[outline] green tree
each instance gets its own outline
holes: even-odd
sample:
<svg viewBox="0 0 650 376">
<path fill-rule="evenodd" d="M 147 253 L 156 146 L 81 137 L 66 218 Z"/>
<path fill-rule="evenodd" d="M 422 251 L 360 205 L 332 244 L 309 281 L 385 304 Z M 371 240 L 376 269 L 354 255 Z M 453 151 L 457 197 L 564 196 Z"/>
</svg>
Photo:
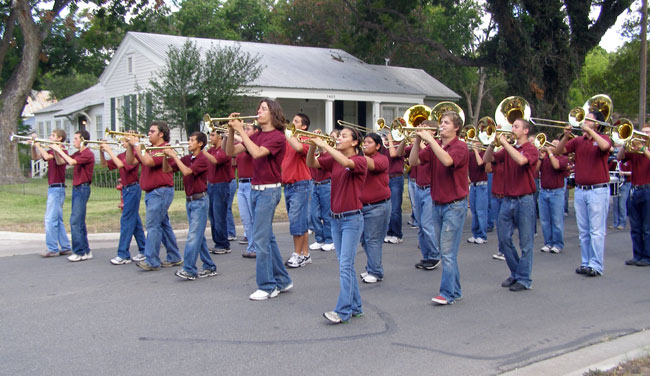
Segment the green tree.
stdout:
<svg viewBox="0 0 650 376">
<path fill-rule="evenodd" d="M 98 83 L 98 80 L 96 75 L 89 73 L 76 73 L 64 75 L 56 75 L 48 72 L 42 79 L 43 83 L 42 85 L 43 89 L 51 91 L 50 96 L 59 100 L 82 91 Z"/>
<path fill-rule="evenodd" d="M 608 68 L 604 74 L 602 80 L 606 88 L 606 92 L 610 95 L 614 105 L 614 111 L 621 116 L 626 117 L 636 123 L 638 118 L 639 110 L 639 93 L 640 87 L 639 83 L 640 71 L 640 51 L 641 43 L 638 38 L 626 43 L 616 51 L 611 58 Z M 646 98 L 650 99 L 649 91 L 646 92 Z M 650 108 L 650 100 L 646 104 L 646 108 Z M 650 78 L 650 68 L 646 74 Z"/>
<path fill-rule="evenodd" d="M 607 92 L 607 81 L 608 71 L 612 54 L 610 54 L 601 47 L 597 46 L 587 54 L 579 78 L 574 81 L 569 89 L 568 104 L 568 108 L 581 107 L 591 97 L 596 94 Z M 568 114 L 562 120 L 566 120 Z"/>
<path fill-rule="evenodd" d="M 201 119 L 206 112 L 216 115 L 226 115 L 236 108 L 241 96 L 251 92 L 244 85 L 256 79 L 263 69 L 259 64 L 260 58 L 241 51 L 241 47 L 213 46 L 204 53 L 188 40 L 181 48 L 170 48 L 165 65 L 150 82 L 154 113 L 160 118 L 167 121 L 172 128 L 179 127 L 185 130 L 187 136 L 200 129 Z"/>
</svg>

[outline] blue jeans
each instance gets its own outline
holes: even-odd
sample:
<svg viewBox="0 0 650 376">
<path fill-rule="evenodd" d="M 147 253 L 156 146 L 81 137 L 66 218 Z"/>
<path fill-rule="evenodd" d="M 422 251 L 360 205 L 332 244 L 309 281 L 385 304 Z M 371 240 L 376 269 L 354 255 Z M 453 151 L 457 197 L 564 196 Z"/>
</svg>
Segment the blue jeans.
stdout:
<svg viewBox="0 0 650 376">
<path fill-rule="evenodd" d="M 383 241 L 389 222 L 391 206 L 390 208 L 390 200 L 374 205 L 364 205 L 362 210 L 363 216 L 363 233 L 361 238 L 361 242 L 367 257 L 367 262 L 366 271 L 370 274 L 380 279 L 383 279 L 382 252 Z"/>
<path fill-rule="evenodd" d="M 565 178 L 564 181 L 564 186 L 565 190 L 564 197 L 564 213 L 568 215 L 569 211 L 569 190 L 570 190 L 567 185 L 568 179 L 569 178 Z"/>
<path fill-rule="evenodd" d="M 450 303 L 462 297 L 457 257 L 462 234 L 463 227 L 467 213 L 467 199 L 461 201 L 449 204 L 438 205 L 433 203 L 433 216 L 434 239 L 438 240 L 438 249 L 440 250 L 442 258 L 442 274 L 440 286 L 440 294 Z"/>
<path fill-rule="evenodd" d="M 252 235 L 253 223 L 253 216 L 251 208 L 251 182 L 241 182 L 240 180 L 238 187 L 237 195 L 239 212 L 241 221 L 244 228 L 244 236 L 248 239 L 247 252 L 255 253 L 255 249 L 253 245 Z"/>
<path fill-rule="evenodd" d="M 223 182 L 221 183 L 212 183 L 208 184 L 209 206 L 209 213 L 211 224 L 211 233 L 215 248 L 222 249 L 230 249 L 230 242 L 228 241 L 227 224 L 227 217 L 230 183 Z"/>
<path fill-rule="evenodd" d="M 312 180 L 303 180 L 291 184 L 287 184 L 284 186 L 285 204 L 290 224 L 290 234 L 294 236 L 302 236 L 308 231 L 309 203 L 309 195 L 311 188 Z"/>
<path fill-rule="evenodd" d="M 533 253 L 534 231 L 536 220 L 534 195 L 530 194 L 517 198 L 504 197 L 501 205 L 497 225 L 497 229 L 499 245 L 499 250 L 504 253 L 508 267 L 510 271 L 510 277 L 529 289 L 533 283 L 531 278 L 533 262 Z M 521 256 L 518 255 L 517 250 L 513 243 L 512 238 L 515 228 L 518 230 L 519 240 L 519 245 L 521 249 Z"/>
<path fill-rule="evenodd" d="M 609 203 L 609 187 L 604 187 L 591 190 L 575 189 L 574 200 L 574 205 L 579 233 L 581 252 L 581 265 L 585 267 L 590 267 L 600 273 L 604 272 L 604 266 L 603 261 L 604 255 L 606 228 L 607 218 Z"/>
<path fill-rule="evenodd" d="M 186 203 L 186 211 L 189 224 L 188 235 L 184 253 L 184 260 L 183 269 L 189 274 L 196 276 L 197 274 L 196 262 L 199 254 L 203 263 L 203 270 L 216 270 L 216 266 L 211 257 L 207 245 L 207 241 L 205 237 L 205 230 L 207 219 L 209 204 L 208 196 L 203 198 Z"/>
<path fill-rule="evenodd" d="M 436 239 L 433 224 L 433 206 L 432 199 L 429 188 L 424 189 L 416 187 L 414 194 L 414 202 L 413 209 L 418 225 L 418 241 L 423 260 L 441 260 L 441 255 L 438 246 L 438 242 Z"/>
<path fill-rule="evenodd" d="M 91 192 L 90 185 L 81 185 L 73 187 L 72 192 L 72 205 L 70 219 L 71 235 L 72 251 L 78 255 L 83 255 L 88 253 L 91 251 L 88 244 L 87 231 L 85 220 L 86 216 L 86 206 Z"/>
<path fill-rule="evenodd" d="M 556 189 L 541 189 L 538 198 L 538 203 L 541 227 L 544 238 L 544 244 L 552 247 L 556 247 L 561 250 L 564 248 L 564 217 L 563 213 L 565 188 L 558 188 Z"/>
<path fill-rule="evenodd" d="M 66 251 L 71 250 L 71 245 L 66 233 L 66 230 L 63 221 L 63 206 L 65 198 L 65 187 L 53 187 L 48 189 L 46 210 L 44 218 L 46 245 L 49 252 L 59 252 L 59 245 L 62 251 Z"/>
<path fill-rule="evenodd" d="M 348 321 L 353 314 L 362 313 L 362 303 L 355 271 L 354 265 L 357 248 L 361 237 L 364 225 L 364 220 L 362 214 L 358 214 L 340 218 L 331 218 L 332 235 L 338 260 L 339 260 L 340 290 L 335 310 L 334 311 L 338 314 L 342 321 Z"/>
<path fill-rule="evenodd" d="M 310 208 L 314 234 L 316 242 L 325 244 L 329 244 L 333 243 L 331 232 L 330 215 L 330 208 L 331 184 L 330 182 L 323 184 L 314 184 Z"/>
<path fill-rule="evenodd" d="M 256 281 L 259 289 L 270 293 L 276 288 L 281 289 L 289 285 L 291 280 L 284 266 L 281 254 L 273 232 L 272 225 L 275 210 L 281 198 L 281 188 L 268 188 L 262 191 L 256 190 L 251 191 L 252 212 L 254 217 L 253 226 L 253 243 L 256 250 Z"/>
<path fill-rule="evenodd" d="M 650 262 L 650 189 L 646 188 L 641 190 L 632 190 L 630 198 L 628 202 L 628 210 L 630 222 L 632 244 L 633 248 L 633 258 L 638 261 L 643 261 Z"/>
<path fill-rule="evenodd" d="M 134 237 L 138 247 L 139 253 L 145 254 L 145 239 L 142 222 L 139 213 L 139 209 L 141 198 L 141 189 L 138 182 L 122 189 L 123 202 L 124 202 L 122 213 L 120 220 L 120 235 L 117 252 L 117 255 L 123 259 L 130 259 L 131 257 L 129 250 L 132 236 Z"/>
<path fill-rule="evenodd" d="M 174 188 L 165 186 L 157 188 L 145 194 L 147 236 L 145 248 L 146 263 L 153 267 L 160 267 L 161 263 L 159 255 L 161 242 L 163 243 L 167 251 L 167 262 L 175 262 L 181 260 L 180 252 L 177 243 L 176 238 L 170 223 L 168 215 L 168 210 L 173 200 L 174 194 Z"/>
<path fill-rule="evenodd" d="M 475 238 L 481 238 L 487 241 L 486 229 L 487 231 L 488 203 L 488 187 L 486 183 L 485 185 L 470 186 L 470 206 L 472 217 L 472 226 L 471 224 L 472 236 Z"/>
<path fill-rule="evenodd" d="M 627 209 L 627 203 L 631 187 L 631 182 L 624 182 L 619 189 L 619 196 L 613 196 L 613 226 L 618 227 L 626 227 Z"/>
<path fill-rule="evenodd" d="M 412 180 L 409 177 L 408 182 L 408 186 L 407 184 L 408 189 L 409 199 L 411 203 L 411 207 L 413 208 L 415 204 L 415 198 L 417 186 L 416 182 Z M 419 226 L 418 221 L 415 214 L 414 209 L 412 209 L 411 216 L 412 225 L 417 227 Z"/>
<path fill-rule="evenodd" d="M 232 212 L 232 206 L 233 202 L 237 189 L 237 179 L 232 179 L 229 184 L 229 193 L 227 211 L 226 221 L 227 225 L 227 231 L 228 237 L 236 237 L 236 230 L 233 213 Z"/>
<path fill-rule="evenodd" d="M 487 230 L 493 230 L 498 214 L 498 210 L 493 207 L 493 199 L 496 199 L 492 193 L 492 186 L 493 176 L 492 172 L 487 174 L 488 180 L 488 186 L 487 190 L 488 194 L 488 211 L 487 226 Z"/>
<path fill-rule="evenodd" d="M 397 176 L 389 179 L 389 186 L 391 193 L 391 213 L 389 227 L 387 233 L 388 236 L 395 236 L 398 238 L 403 238 L 402 227 L 402 199 L 404 187 L 404 176 Z"/>
</svg>

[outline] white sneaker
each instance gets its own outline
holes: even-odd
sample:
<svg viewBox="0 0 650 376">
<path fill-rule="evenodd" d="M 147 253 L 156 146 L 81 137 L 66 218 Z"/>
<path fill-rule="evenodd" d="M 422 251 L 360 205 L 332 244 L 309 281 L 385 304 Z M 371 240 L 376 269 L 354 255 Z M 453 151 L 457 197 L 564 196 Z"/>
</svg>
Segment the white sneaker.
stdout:
<svg viewBox="0 0 650 376">
<path fill-rule="evenodd" d="M 313 234 L 313 230 L 309 229 L 308 228 L 308 233 L 309 235 Z"/>
<path fill-rule="evenodd" d="M 499 252 L 500 253 L 493 254 L 492 257 L 494 259 L 505 261 L 505 257 L 504 254 Z"/>
<path fill-rule="evenodd" d="M 309 245 L 309 247 L 310 250 L 319 250 L 325 245 L 318 242 L 315 242 Z"/>
<path fill-rule="evenodd" d="M 271 292 L 269 293 L 263 290 L 257 290 L 249 296 L 250 301 L 251 300 L 257 301 L 268 300 L 266 299 L 277 297 L 281 291 L 276 288 Z"/>
<path fill-rule="evenodd" d="M 144 254 L 140 253 L 139 252 L 136 256 L 132 257 L 132 261 L 137 262 L 144 261 L 146 258 Z"/>
<path fill-rule="evenodd" d="M 390 243 L 394 244 L 398 244 L 403 242 L 403 239 L 395 236 L 391 236 L 389 240 Z"/>
<path fill-rule="evenodd" d="M 368 277 L 368 273 L 366 272 L 364 272 L 359 275 L 361 279 L 364 279 L 367 275 Z"/>
<path fill-rule="evenodd" d="M 89 252 L 81 256 L 81 261 L 85 261 L 88 260 L 93 259 L 92 251 L 89 251 Z"/>
<path fill-rule="evenodd" d="M 118 256 L 114 258 L 109 261 L 114 265 L 120 265 L 132 263 L 130 262 L 133 260 L 129 259 L 124 259 Z"/>
<path fill-rule="evenodd" d="M 555 246 L 553 246 L 552 248 L 551 246 L 550 252 L 556 254 L 562 253 L 561 252 L 562 250 Z"/>
<path fill-rule="evenodd" d="M 304 256 L 300 255 L 298 255 L 297 258 L 288 260 L 286 266 L 290 267 L 291 268 L 297 268 L 301 266 L 304 259 Z"/>
<path fill-rule="evenodd" d="M 475 238 L 475 239 L 474 243 L 477 244 L 483 244 L 487 242 L 487 240 L 482 238 Z"/>
<path fill-rule="evenodd" d="M 293 282 L 290 282 L 288 285 L 278 291 L 281 293 L 283 293 L 287 292 L 293 288 Z"/>
<path fill-rule="evenodd" d="M 321 250 L 327 252 L 331 251 L 335 249 L 334 243 L 327 243 L 322 245 Z"/>
<path fill-rule="evenodd" d="M 381 279 L 374 276 L 370 274 L 368 274 L 361 280 L 365 283 L 371 284 L 374 283 L 381 281 Z"/>
<path fill-rule="evenodd" d="M 300 257 L 297 253 L 293 252 L 291 256 L 285 263 L 286 267 L 287 266 L 291 263 L 291 264 L 295 264 L 297 261 L 298 257 Z"/>
<path fill-rule="evenodd" d="M 551 246 L 547 245 L 543 245 L 545 246 L 541 247 L 541 252 L 547 253 L 550 252 L 551 248 Z"/>
<path fill-rule="evenodd" d="M 472 236 L 473 237 L 468 238 L 467 241 L 469 243 L 476 243 L 476 238 Z"/>
<path fill-rule="evenodd" d="M 306 266 L 307 264 L 311 264 L 312 262 L 311 256 L 308 253 L 308 255 L 300 257 L 299 265 L 297 266 L 303 267 L 301 266 Z"/>
<path fill-rule="evenodd" d="M 83 256 L 81 256 L 75 253 L 74 253 L 66 258 L 71 262 L 78 262 L 83 260 Z"/>
<path fill-rule="evenodd" d="M 384 243 L 389 243 L 391 238 L 391 236 L 385 236 L 384 241 Z"/>
</svg>

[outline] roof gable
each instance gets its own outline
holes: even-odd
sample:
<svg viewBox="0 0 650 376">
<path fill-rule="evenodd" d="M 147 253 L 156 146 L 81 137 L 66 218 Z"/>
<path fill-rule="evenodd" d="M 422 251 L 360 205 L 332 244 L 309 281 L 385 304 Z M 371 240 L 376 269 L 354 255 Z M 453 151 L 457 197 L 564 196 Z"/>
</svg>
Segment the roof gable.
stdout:
<svg viewBox="0 0 650 376">
<path fill-rule="evenodd" d="M 34 112 L 34 114 L 40 114 L 56 112 L 55 116 L 65 116 L 85 109 L 97 105 L 104 103 L 104 88 L 101 84 L 97 84 L 92 87 L 63 99 L 49 106 Z"/>
</svg>

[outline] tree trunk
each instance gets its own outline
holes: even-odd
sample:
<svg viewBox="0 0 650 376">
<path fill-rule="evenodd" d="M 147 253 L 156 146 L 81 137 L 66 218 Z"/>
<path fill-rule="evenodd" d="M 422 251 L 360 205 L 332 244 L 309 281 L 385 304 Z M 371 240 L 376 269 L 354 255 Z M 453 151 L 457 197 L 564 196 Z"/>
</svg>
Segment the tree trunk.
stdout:
<svg viewBox="0 0 650 376">
<path fill-rule="evenodd" d="M 479 67 L 479 79 L 477 91 L 477 97 L 473 114 L 472 123 L 474 126 L 478 126 L 478 122 L 480 119 L 481 108 L 482 104 L 482 100 L 485 93 L 485 89 L 486 73 L 484 67 Z"/>
</svg>

